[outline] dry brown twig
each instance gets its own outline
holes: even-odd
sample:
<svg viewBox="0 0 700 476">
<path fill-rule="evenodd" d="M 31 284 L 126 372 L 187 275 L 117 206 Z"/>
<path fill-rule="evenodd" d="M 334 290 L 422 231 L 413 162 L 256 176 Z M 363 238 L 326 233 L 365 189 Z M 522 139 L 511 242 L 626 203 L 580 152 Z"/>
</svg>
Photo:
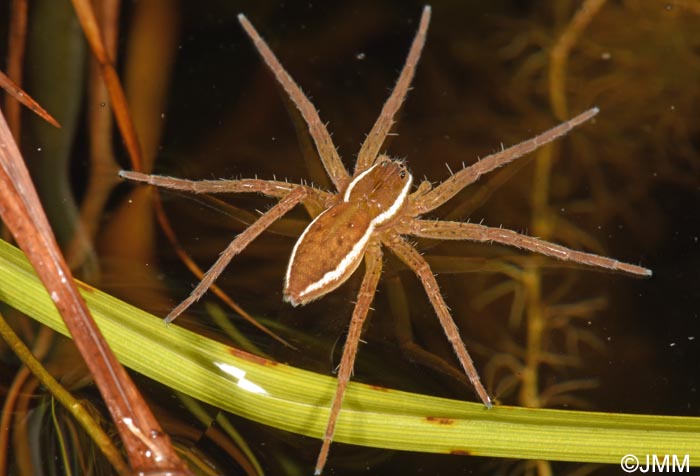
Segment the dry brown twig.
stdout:
<svg viewBox="0 0 700 476">
<path fill-rule="evenodd" d="M 98 329 L 78 291 L 71 272 L 62 256 L 20 153 L 3 115 L 0 112 L 0 215 L 37 272 L 52 298 L 98 386 L 114 420 L 128 454 L 133 471 L 144 473 L 159 471 L 167 471 L 175 475 L 190 474 L 171 446 L 169 438 L 162 430 L 125 370 L 117 360 Z"/>
<path fill-rule="evenodd" d="M 27 0 L 12 0 L 10 5 L 8 35 L 8 48 L 6 70 L 7 76 L 20 87 L 22 86 L 23 72 L 23 64 L 26 47 L 27 25 L 27 15 L 28 9 Z M 5 112 L 8 123 L 16 140 L 19 140 L 21 132 L 21 103 L 17 100 L 13 99 L 9 96 L 5 98 Z"/>
<path fill-rule="evenodd" d="M 0 88 L 4 89 L 9 95 L 21 103 L 55 127 L 60 128 L 60 124 L 55 119 L 18 85 L 2 72 L 0 70 Z"/>
</svg>

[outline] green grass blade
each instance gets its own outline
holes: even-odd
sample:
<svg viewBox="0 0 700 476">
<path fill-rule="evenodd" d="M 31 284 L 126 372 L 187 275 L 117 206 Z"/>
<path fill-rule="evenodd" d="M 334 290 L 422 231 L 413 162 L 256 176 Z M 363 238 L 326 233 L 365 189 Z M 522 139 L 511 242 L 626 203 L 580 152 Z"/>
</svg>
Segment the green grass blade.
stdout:
<svg viewBox="0 0 700 476">
<path fill-rule="evenodd" d="M 335 441 L 368 446 L 412 451 L 618 464 L 622 456 L 630 453 L 642 457 L 649 454 L 689 455 L 691 465 L 700 465 L 700 418 L 619 414 L 520 408 L 502 406 L 487 410 L 480 404 L 444 399 L 350 383 L 335 435 Z M 126 366 L 179 391 L 230 412 L 290 432 L 319 437 L 325 428 L 329 406 L 335 387 L 335 379 L 259 358 L 200 336 L 174 325 L 166 326 L 160 319 L 86 285 L 81 285 L 81 291 L 114 352 Z M 64 334 L 66 330 L 49 297 L 21 252 L 5 242 L 0 242 L 0 300 Z"/>
</svg>

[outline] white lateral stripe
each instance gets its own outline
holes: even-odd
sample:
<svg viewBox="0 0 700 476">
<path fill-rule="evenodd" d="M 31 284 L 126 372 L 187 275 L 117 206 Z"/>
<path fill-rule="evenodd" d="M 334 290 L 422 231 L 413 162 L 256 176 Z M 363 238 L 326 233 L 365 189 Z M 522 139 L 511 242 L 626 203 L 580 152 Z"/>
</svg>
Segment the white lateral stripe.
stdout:
<svg viewBox="0 0 700 476">
<path fill-rule="evenodd" d="M 376 167 L 381 164 L 378 163 L 363 172 L 359 175 L 353 180 L 351 182 L 348 186 L 344 195 L 343 201 L 348 203 L 351 192 L 354 187 L 363 177 L 369 173 Z"/>
<path fill-rule="evenodd" d="M 296 242 L 293 248 L 285 276 L 285 288 L 289 287 L 288 286 L 291 272 L 291 267 L 294 260 L 299 246 L 310 229 L 313 224 L 326 213 L 332 208 L 329 208 L 320 214 L 313 220 L 309 224 L 300 236 Z"/>
<path fill-rule="evenodd" d="M 322 288 L 331 283 L 339 279 L 355 260 L 359 258 L 365 246 L 374 230 L 374 226 L 371 221 L 365 233 L 357 243 L 353 247 L 349 253 L 344 257 L 335 269 L 328 272 L 319 280 L 309 285 L 304 290 L 300 292 L 300 297 Z"/>
<path fill-rule="evenodd" d="M 408 195 L 413 179 L 411 174 L 407 172 L 408 174 L 408 179 L 401 193 L 397 198 L 393 205 L 388 209 L 376 217 L 370 222 L 372 226 L 380 225 L 393 217 L 399 210 L 404 203 Z"/>
</svg>

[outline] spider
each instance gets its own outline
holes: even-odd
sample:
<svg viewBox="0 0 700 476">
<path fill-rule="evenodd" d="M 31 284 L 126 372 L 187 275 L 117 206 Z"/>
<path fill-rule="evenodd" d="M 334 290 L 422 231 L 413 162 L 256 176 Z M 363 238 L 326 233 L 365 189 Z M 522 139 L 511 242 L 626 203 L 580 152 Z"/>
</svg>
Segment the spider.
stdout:
<svg viewBox="0 0 700 476">
<path fill-rule="evenodd" d="M 375 294 L 382 270 L 383 256 L 382 247 L 388 249 L 415 273 L 421 282 L 460 363 L 486 408 L 493 405 L 483 385 L 426 260 L 404 237 L 411 236 L 434 239 L 491 242 L 513 246 L 559 259 L 650 277 L 651 270 L 602 256 L 573 250 L 509 230 L 470 223 L 422 219 L 423 215 L 439 207 L 481 176 L 520 157 L 561 136 L 595 116 L 599 109 L 593 108 L 533 138 L 484 158 L 452 175 L 436 186 L 425 180 L 414 189 L 412 176 L 404 163 L 381 153 L 382 144 L 390 131 L 396 114 L 407 93 L 425 41 L 431 14 L 431 6 L 424 6 L 418 29 L 397 82 L 372 129 L 362 145 L 352 174 L 347 171 L 318 112 L 244 15 L 239 15 L 239 21 L 275 77 L 299 110 L 307 124 L 322 163 L 336 190 L 332 192 L 306 185 L 270 180 L 252 179 L 195 181 L 121 170 L 121 177 L 162 187 L 197 193 L 257 193 L 280 200 L 232 241 L 189 296 L 164 319 L 169 323 L 201 297 L 235 256 L 273 223 L 299 204 L 303 204 L 314 218 L 294 245 L 284 279 L 283 298 L 294 306 L 306 304 L 334 290 L 348 279 L 364 260 L 365 268 L 337 375 L 338 381 L 316 466 L 316 474 L 320 474 L 325 464 L 346 388 L 352 372 L 361 332 Z"/>
</svg>

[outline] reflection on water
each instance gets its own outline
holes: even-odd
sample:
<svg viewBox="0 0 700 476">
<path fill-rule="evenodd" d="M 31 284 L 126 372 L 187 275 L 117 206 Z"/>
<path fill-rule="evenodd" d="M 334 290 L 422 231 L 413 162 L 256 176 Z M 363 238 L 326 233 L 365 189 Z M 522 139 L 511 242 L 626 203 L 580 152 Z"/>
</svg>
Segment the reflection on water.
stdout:
<svg viewBox="0 0 700 476">
<path fill-rule="evenodd" d="M 267 395 L 267 392 L 263 388 L 256 384 L 245 378 L 247 372 L 243 370 L 231 365 L 223 363 L 217 363 L 213 363 L 224 372 L 229 375 L 233 376 L 237 381 L 237 385 L 241 388 L 248 391 L 258 394 Z"/>
</svg>

